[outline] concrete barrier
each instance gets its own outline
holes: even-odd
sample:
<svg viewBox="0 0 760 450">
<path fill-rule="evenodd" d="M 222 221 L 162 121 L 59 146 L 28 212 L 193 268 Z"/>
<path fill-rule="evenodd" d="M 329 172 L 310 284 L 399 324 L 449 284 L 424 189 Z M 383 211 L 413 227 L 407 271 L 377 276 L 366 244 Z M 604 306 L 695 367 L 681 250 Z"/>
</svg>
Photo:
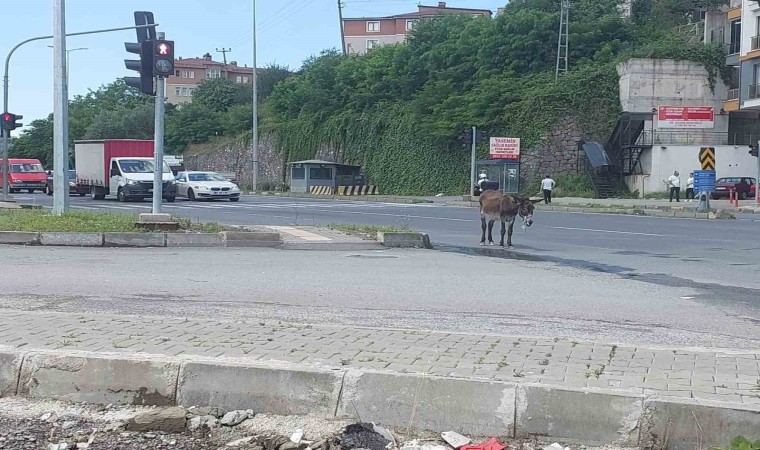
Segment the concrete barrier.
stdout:
<svg viewBox="0 0 760 450">
<path fill-rule="evenodd" d="M 218 233 L 166 233 L 166 247 L 224 247 L 225 241 L 224 237 Z"/>
<path fill-rule="evenodd" d="M 698 405 L 694 399 L 669 398 L 665 400 L 647 400 L 644 405 L 644 418 L 642 422 L 640 446 L 644 448 L 667 448 L 671 450 L 688 450 L 718 447 L 726 448 L 735 437 L 743 436 L 753 441 L 760 438 L 760 404 L 752 405 L 748 404 L 742 405 L 708 402 L 700 400 Z"/>
<path fill-rule="evenodd" d="M 0 231 L 0 244 L 23 245 L 35 245 L 39 244 L 40 238 L 40 234 L 35 232 L 6 231 L 5 231 Z"/>
<path fill-rule="evenodd" d="M 40 241 L 41 245 L 54 246 L 65 246 L 88 247 L 99 247 L 103 246 L 104 238 L 102 233 L 52 233 L 44 232 L 40 234 Z"/>
<path fill-rule="evenodd" d="M 104 233 L 104 245 L 108 247 L 166 247 L 166 234 L 162 233 Z"/>
<path fill-rule="evenodd" d="M 18 395 L 36 398 L 50 398 L 60 400 L 109 404 L 114 403 L 136 405 L 152 405 L 161 406 L 174 404 L 179 363 L 163 360 L 142 358 L 138 359 L 110 356 L 71 355 L 56 353 L 28 353 L 24 359 L 18 386 Z"/>
<path fill-rule="evenodd" d="M 224 238 L 225 246 L 230 247 L 279 247 L 282 243 L 280 234 L 275 232 L 248 232 L 226 231 L 221 233 Z"/>
<path fill-rule="evenodd" d="M 324 416 L 333 416 L 339 396 L 342 380 L 342 372 L 273 364 L 261 365 L 232 364 L 213 362 L 187 362 L 182 365 L 179 378 L 178 404 L 182 406 L 211 405 L 231 410 L 242 409 L 251 409 L 256 413 L 267 413 L 283 415 L 296 414 L 310 414 Z"/>
<path fill-rule="evenodd" d="M 495 435 L 512 437 L 514 433 L 515 401 L 515 384 L 465 379 L 456 379 L 385 373 L 349 371 L 346 375 L 337 413 L 353 416 L 359 415 L 362 420 L 393 426 L 413 427 L 427 430 L 444 431 L 452 429 L 471 435 Z"/>
<path fill-rule="evenodd" d="M 426 233 L 402 232 L 378 232 L 377 238 L 379 243 L 385 247 L 394 248 L 432 248 L 429 237 Z"/>
<path fill-rule="evenodd" d="M 16 396 L 18 380 L 23 358 L 21 353 L 18 353 L 10 351 L 0 351 L 0 398 L 8 396 Z"/>
<path fill-rule="evenodd" d="M 589 390 L 574 390 L 540 385 L 520 384 L 517 388 L 517 412 L 516 437 L 539 435 L 550 440 L 573 441 L 581 441 L 585 444 L 602 445 L 613 442 L 621 444 L 636 446 L 639 436 L 638 430 L 643 408 L 643 397 L 632 393 L 596 392 Z"/>
</svg>

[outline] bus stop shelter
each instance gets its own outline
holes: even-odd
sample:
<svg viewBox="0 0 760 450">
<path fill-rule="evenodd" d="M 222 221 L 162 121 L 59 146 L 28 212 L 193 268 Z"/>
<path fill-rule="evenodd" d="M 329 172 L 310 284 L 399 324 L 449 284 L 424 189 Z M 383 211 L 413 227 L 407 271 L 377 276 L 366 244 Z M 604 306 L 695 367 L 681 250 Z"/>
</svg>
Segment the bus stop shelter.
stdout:
<svg viewBox="0 0 760 450">
<path fill-rule="evenodd" d="M 519 193 L 520 187 L 520 164 L 519 160 L 498 159 L 484 159 L 476 161 L 476 178 L 482 173 L 485 173 L 489 181 L 494 182 L 498 182 L 498 190 L 505 194 L 512 194 Z"/>
<path fill-rule="evenodd" d="M 364 179 L 360 166 L 341 164 L 333 162 L 318 160 L 303 160 L 289 163 L 290 169 L 290 191 L 298 193 L 319 193 L 334 194 L 337 186 L 343 186 L 364 185 Z"/>
</svg>

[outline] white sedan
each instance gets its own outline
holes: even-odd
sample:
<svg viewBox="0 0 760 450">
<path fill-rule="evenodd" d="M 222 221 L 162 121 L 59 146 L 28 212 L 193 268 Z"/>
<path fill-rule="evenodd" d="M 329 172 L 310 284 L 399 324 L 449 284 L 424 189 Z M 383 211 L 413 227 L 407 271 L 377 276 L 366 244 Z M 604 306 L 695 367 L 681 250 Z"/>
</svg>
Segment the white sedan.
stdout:
<svg viewBox="0 0 760 450">
<path fill-rule="evenodd" d="M 240 200 L 240 190 L 238 186 L 217 173 L 211 172 L 189 171 L 191 172 L 179 172 L 176 179 L 177 183 L 177 197 L 187 197 L 191 201 L 203 199 L 228 199 L 233 202 Z"/>
</svg>

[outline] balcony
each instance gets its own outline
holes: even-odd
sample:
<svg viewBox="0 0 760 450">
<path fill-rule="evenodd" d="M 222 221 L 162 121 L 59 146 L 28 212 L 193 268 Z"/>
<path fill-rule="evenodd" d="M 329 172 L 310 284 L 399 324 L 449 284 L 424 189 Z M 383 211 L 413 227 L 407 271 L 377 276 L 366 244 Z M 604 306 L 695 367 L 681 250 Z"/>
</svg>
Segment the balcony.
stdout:
<svg viewBox="0 0 760 450">
<path fill-rule="evenodd" d="M 736 41 L 738 42 L 733 42 L 725 44 L 726 50 L 728 55 L 732 55 L 739 54 L 740 52 L 740 42 Z"/>
<path fill-rule="evenodd" d="M 749 94 L 748 99 L 752 100 L 756 99 L 760 99 L 760 84 L 756 84 L 754 85 L 750 85 L 749 88 Z"/>
<path fill-rule="evenodd" d="M 754 36 L 752 37 L 751 38 L 751 51 L 760 50 L 760 36 Z"/>
<path fill-rule="evenodd" d="M 735 89 L 728 89 L 727 91 L 725 100 L 727 101 L 738 100 L 739 98 L 739 89 L 737 88 Z"/>
</svg>

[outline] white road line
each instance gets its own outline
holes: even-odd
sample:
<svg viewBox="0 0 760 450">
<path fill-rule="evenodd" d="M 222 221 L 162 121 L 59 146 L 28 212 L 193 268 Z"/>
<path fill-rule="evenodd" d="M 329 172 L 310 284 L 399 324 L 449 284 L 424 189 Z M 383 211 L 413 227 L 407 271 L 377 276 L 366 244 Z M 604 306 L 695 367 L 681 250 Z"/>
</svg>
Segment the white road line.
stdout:
<svg viewBox="0 0 760 450">
<path fill-rule="evenodd" d="M 567 227 L 560 227 L 554 226 L 553 229 L 561 229 L 566 230 L 581 231 L 601 233 L 620 234 L 631 235 L 635 235 L 655 237 L 667 237 L 666 235 L 646 233 L 634 232 L 619 231 L 609 230 L 587 229 L 583 228 Z"/>
</svg>

